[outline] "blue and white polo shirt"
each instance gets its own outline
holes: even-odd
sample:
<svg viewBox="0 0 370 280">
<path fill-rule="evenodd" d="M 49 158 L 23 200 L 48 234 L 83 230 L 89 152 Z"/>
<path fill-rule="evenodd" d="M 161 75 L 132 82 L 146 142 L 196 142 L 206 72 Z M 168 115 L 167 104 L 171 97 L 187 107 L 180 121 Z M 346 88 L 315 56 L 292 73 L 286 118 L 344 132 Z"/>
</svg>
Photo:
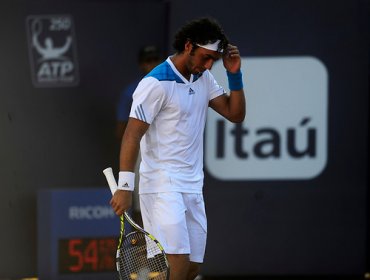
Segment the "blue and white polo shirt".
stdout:
<svg viewBox="0 0 370 280">
<path fill-rule="evenodd" d="M 169 57 L 166 61 L 156 67 L 145 77 L 140 82 L 133 95 L 133 102 L 129 116 L 150 124 L 149 128 L 143 137 L 140 145 L 142 160 L 140 167 L 140 193 L 150 193 L 174 191 L 188 193 L 201 193 L 203 185 L 203 137 L 209 101 L 225 93 L 224 89 L 218 85 L 211 73 L 207 70 L 199 75 L 191 75 L 190 81 L 184 78 L 176 68 Z"/>
</svg>

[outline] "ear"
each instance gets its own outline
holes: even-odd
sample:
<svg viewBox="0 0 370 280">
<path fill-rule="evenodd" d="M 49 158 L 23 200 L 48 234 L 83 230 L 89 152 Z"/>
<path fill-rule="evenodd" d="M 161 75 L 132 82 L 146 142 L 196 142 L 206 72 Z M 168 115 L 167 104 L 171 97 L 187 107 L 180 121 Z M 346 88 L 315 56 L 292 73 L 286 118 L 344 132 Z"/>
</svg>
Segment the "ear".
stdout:
<svg viewBox="0 0 370 280">
<path fill-rule="evenodd" d="M 192 41 L 187 40 L 189 41 L 186 41 L 185 45 L 184 50 L 186 53 L 190 53 L 193 47 L 192 43 L 190 42 Z"/>
</svg>

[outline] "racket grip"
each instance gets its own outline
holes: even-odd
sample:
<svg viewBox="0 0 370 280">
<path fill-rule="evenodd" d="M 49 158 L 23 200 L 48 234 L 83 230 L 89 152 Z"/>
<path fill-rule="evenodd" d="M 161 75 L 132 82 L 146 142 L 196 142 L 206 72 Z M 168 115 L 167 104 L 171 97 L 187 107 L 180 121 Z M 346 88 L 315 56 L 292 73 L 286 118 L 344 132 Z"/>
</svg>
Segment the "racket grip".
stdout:
<svg viewBox="0 0 370 280">
<path fill-rule="evenodd" d="M 107 167 L 109 168 L 104 169 L 103 172 L 106 178 L 110 189 L 112 194 L 113 195 L 117 189 L 118 188 L 117 183 L 114 176 L 113 171 L 111 167 Z"/>
</svg>

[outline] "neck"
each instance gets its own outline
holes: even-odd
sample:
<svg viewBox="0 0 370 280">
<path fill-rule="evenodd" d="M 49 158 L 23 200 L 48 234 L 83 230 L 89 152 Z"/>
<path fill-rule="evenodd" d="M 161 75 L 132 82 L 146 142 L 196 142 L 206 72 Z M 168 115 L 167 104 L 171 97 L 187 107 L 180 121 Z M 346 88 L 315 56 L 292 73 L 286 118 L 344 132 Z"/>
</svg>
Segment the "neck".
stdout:
<svg viewBox="0 0 370 280">
<path fill-rule="evenodd" d="M 172 62 L 178 71 L 188 80 L 190 80 L 191 74 L 187 67 L 186 63 L 186 59 L 183 53 L 178 54 L 177 52 L 175 55 L 174 55 L 170 58 Z"/>
</svg>

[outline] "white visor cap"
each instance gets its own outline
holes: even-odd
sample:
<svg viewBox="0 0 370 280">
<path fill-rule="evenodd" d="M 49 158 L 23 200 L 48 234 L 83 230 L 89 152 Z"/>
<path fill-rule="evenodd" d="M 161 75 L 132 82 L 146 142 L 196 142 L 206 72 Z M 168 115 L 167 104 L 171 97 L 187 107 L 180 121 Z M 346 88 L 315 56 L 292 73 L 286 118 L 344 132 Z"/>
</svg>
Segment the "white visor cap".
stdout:
<svg viewBox="0 0 370 280">
<path fill-rule="evenodd" d="M 219 43 L 222 41 L 218 40 L 217 41 L 213 43 L 209 43 L 205 45 L 195 44 L 198 46 L 212 51 L 223 52 L 223 49 L 219 49 Z"/>
</svg>

